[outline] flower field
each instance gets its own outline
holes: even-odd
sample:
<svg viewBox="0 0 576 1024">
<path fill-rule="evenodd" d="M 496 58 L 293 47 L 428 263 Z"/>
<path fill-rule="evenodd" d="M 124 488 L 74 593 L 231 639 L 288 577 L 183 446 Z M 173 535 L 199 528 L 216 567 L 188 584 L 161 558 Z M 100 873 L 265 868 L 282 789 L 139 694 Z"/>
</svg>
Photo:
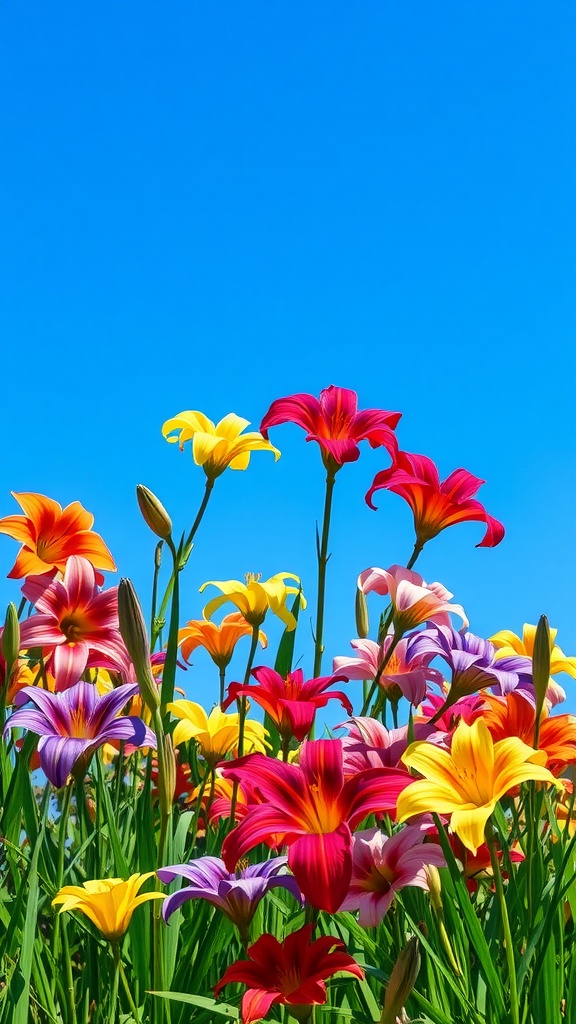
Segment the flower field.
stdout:
<svg viewBox="0 0 576 1024">
<path fill-rule="evenodd" d="M 191 456 L 204 488 L 194 520 L 180 536 L 160 500 L 142 484 L 135 491 L 155 555 L 149 593 L 138 595 L 129 579 L 109 585 L 120 557 L 94 529 L 93 516 L 77 501 L 66 507 L 38 492 L 13 493 L 21 511 L 0 518 L 0 532 L 20 545 L 8 574 L 16 589 L 2 628 L 0 668 L 0 1024 L 210 1024 L 221 1020 L 326 1022 L 332 1024 L 567 1024 L 576 1021 L 576 825 L 573 766 L 576 761 L 576 717 L 562 712 L 565 677 L 576 678 L 576 657 L 565 656 L 545 615 L 518 636 L 508 629 L 480 638 L 465 613 L 466 594 L 453 595 L 441 581 L 426 582 L 415 567 L 422 550 L 442 531 L 464 522 L 479 524 L 479 547 L 495 547 L 505 530 L 476 497 L 483 481 L 459 467 L 442 482 L 431 458 L 399 449 L 399 412 L 359 408 L 356 393 L 331 385 L 319 395 L 297 394 L 274 400 L 257 430 L 233 412 L 216 424 L 199 411 L 183 411 L 163 424 L 163 436 Z M 318 471 L 326 480 L 324 510 L 317 510 L 317 580 L 303 581 L 291 565 L 266 579 L 196 581 L 204 603 L 202 618 L 191 619 L 180 598 L 180 574 L 194 575 L 194 554 L 219 476 L 270 456 L 270 487 L 286 423 L 296 424 L 318 448 Z M 403 499 L 413 514 L 405 564 L 358 566 L 356 595 L 344 594 L 329 570 L 331 510 L 365 444 L 381 453 L 382 464 L 364 498 L 384 516 L 385 490 Z M 199 647 L 210 655 L 218 704 L 205 708 L 182 673 Z M 356 633 L 337 650 L 325 649 L 326 624 L 337 601 L 355 599 Z M 313 625 L 304 667 L 295 663 L 295 636 L 308 636 Z M 283 626 L 274 650 L 266 633 L 275 617 Z M 243 677 L 233 679 L 229 664 L 243 652 Z M 323 720 L 326 707 L 339 725 Z"/>
</svg>

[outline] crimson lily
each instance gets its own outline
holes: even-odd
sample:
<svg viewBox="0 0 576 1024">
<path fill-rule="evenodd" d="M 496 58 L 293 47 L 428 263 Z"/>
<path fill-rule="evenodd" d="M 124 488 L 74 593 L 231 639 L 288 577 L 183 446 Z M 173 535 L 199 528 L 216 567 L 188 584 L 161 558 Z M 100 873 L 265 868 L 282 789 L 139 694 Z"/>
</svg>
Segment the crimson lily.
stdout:
<svg viewBox="0 0 576 1024">
<path fill-rule="evenodd" d="M 418 549 L 442 530 L 459 522 L 480 521 L 486 524 L 486 534 L 477 546 L 494 547 L 503 539 L 505 531 L 503 525 L 487 513 L 483 505 L 472 497 L 485 481 L 460 468 L 452 472 L 444 481 L 440 482 L 438 471 L 433 461 L 426 456 L 402 452 L 398 452 L 393 466 L 376 474 L 372 485 L 366 495 L 366 501 L 371 508 L 375 509 L 372 498 L 375 491 L 384 488 L 402 496 L 413 510 Z"/>
<path fill-rule="evenodd" d="M 359 457 L 358 443 L 362 440 L 368 440 L 373 449 L 383 444 L 393 457 L 397 451 L 397 441 L 393 432 L 402 414 L 374 409 L 358 411 L 358 398 L 354 391 L 332 385 L 321 391 L 319 400 L 312 395 L 300 393 L 274 400 L 260 425 L 261 434 L 267 439 L 269 427 L 292 421 L 307 432 L 306 441 L 315 440 L 321 447 L 322 459 L 328 471 L 335 473 L 344 463 L 356 461 Z"/>
<path fill-rule="evenodd" d="M 117 586 L 101 592 L 96 585 L 94 568 L 86 558 L 73 555 L 67 561 L 63 580 L 54 580 L 48 575 L 29 576 L 22 588 L 23 595 L 36 607 L 38 613 L 25 620 L 20 627 L 21 648 L 26 649 L 41 647 L 45 663 L 56 678 L 56 691 L 62 691 L 76 683 L 87 667 L 100 667 L 123 673 L 127 679 L 131 668 L 131 662 L 120 633 L 118 623 Z"/>
<path fill-rule="evenodd" d="M 261 666 L 252 670 L 252 674 L 259 685 L 247 685 L 232 683 L 227 690 L 229 695 L 223 705 L 224 710 L 240 696 L 246 696 L 252 699 L 268 713 L 283 739 L 289 739 L 293 736 L 300 742 L 306 737 L 312 726 L 316 709 L 325 706 L 331 698 L 338 699 L 349 714 L 352 714 L 352 705 L 346 695 L 340 691 L 325 692 L 333 682 L 347 681 L 347 675 L 341 674 L 304 681 L 302 669 L 296 669 L 284 678 L 271 668 Z"/>
<path fill-rule="evenodd" d="M 222 767 L 222 775 L 242 785 L 249 797 L 248 813 L 238 826 L 226 836 L 222 849 L 222 856 L 228 870 L 233 871 L 241 857 L 274 834 L 277 843 L 288 845 L 288 865 L 296 879 L 306 900 L 317 908 L 335 912 L 347 894 L 352 870 L 352 831 L 370 813 L 394 813 L 399 795 L 412 780 L 408 773 L 400 769 L 374 768 L 364 771 L 345 781 L 342 740 L 303 741 L 298 765 L 283 763 L 260 754 L 248 755 Z"/>
<path fill-rule="evenodd" d="M 364 972 L 357 962 L 345 952 L 344 942 L 331 936 L 323 936 L 310 943 L 313 925 L 309 923 L 289 936 L 281 943 L 271 934 L 263 934 L 247 951 L 250 960 L 237 961 L 228 968 L 214 989 L 216 997 L 223 987 L 229 983 L 240 982 L 249 986 L 242 1000 L 242 1024 L 253 1024 L 265 1017 L 273 1003 L 291 1006 L 300 1020 L 307 1020 L 312 1005 L 325 1003 L 327 998 L 325 980 L 334 974 L 343 971 L 363 980 Z"/>
</svg>

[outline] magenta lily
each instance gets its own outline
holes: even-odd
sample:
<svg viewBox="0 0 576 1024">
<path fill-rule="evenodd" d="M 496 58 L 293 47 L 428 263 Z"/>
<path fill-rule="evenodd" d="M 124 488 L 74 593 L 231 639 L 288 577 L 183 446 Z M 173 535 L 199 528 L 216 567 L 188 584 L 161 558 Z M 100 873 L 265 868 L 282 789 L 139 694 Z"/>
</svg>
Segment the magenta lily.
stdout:
<svg viewBox="0 0 576 1024">
<path fill-rule="evenodd" d="M 400 635 L 426 622 L 450 626 L 450 613 L 458 615 L 462 619 L 464 628 L 470 625 L 462 606 L 448 603 L 452 594 L 439 583 L 426 584 L 419 574 L 399 565 L 393 565 L 387 570 L 376 568 L 369 568 L 362 572 L 358 578 L 358 587 L 366 594 L 373 591 L 381 595 L 389 595 L 393 608 L 393 621 L 396 633 Z"/>
<path fill-rule="evenodd" d="M 268 713 L 282 737 L 289 740 L 293 736 L 300 742 L 309 734 L 317 708 L 325 706 L 331 698 L 339 700 L 348 713 L 352 715 L 352 705 L 348 697 L 341 691 L 326 691 L 333 683 L 347 680 L 346 674 L 342 673 L 314 679 L 304 682 L 303 671 L 298 668 L 284 678 L 271 668 L 263 666 L 253 669 L 251 674 L 257 681 L 257 685 L 247 685 L 232 683 L 228 689 L 228 696 L 223 705 L 223 711 L 240 696 L 246 696 L 253 700 Z"/>
<path fill-rule="evenodd" d="M 472 497 L 485 481 L 473 475 L 464 469 L 456 469 L 441 483 L 435 462 L 425 456 L 399 451 L 392 467 L 376 474 L 372 485 L 366 495 L 366 501 L 371 508 L 375 509 L 372 498 L 376 491 L 384 488 L 402 496 L 413 510 L 418 549 L 448 526 L 467 521 L 480 521 L 486 524 L 486 534 L 477 546 L 493 547 L 500 543 L 505 533 L 503 525 L 487 513 L 483 505 Z"/>
<path fill-rule="evenodd" d="M 63 579 L 56 580 L 47 575 L 29 576 L 22 588 L 23 595 L 35 606 L 37 613 L 20 624 L 21 649 L 41 648 L 45 664 L 56 678 L 56 691 L 62 691 L 76 683 L 87 667 L 99 667 L 122 673 L 126 679 L 131 669 L 131 662 L 120 633 L 118 621 L 117 586 L 100 593 L 95 580 L 95 571 L 91 563 L 83 556 L 71 556 L 67 561 Z"/>
<path fill-rule="evenodd" d="M 433 682 L 441 685 L 443 681 L 442 673 L 428 666 L 434 655 L 412 653 L 410 646 L 410 638 L 405 638 L 398 642 L 378 679 L 379 685 L 386 693 L 389 699 L 396 700 L 402 695 L 414 706 L 418 706 L 425 697 L 427 682 Z M 337 656 L 333 661 L 333 671 L 341 674 L 351 680 L 373 680 L 378 674 L 380 668 L 393 642 L 393 636 L 387 636 L 381 645 L 369 639 L 355 639 L 350 642 L 352 647 L 357 653 L 358 657 Z"/>
<path fill-rule="evenodd" d="M 81 776 L 86 770 L 94 751 L 106 743 L 124 740 L 136 747 L 147 746 L 155 748 L 156 737 L 140 718 L 119 715 L 127 703 L 138 691 L 138 684 L 124 684 L 99 697 L 96 685 L 81 681 L 61 693 L 51 693 L 37 686 L 23 687 L 15 697 L 15 704 L 19 707 L 30 700 L 35 708 L 22 708 L 13 713 L 6 723 L 5 729 L 24 728 L 40 736 L 38 747 L 41 767 L 50 782 L 57 788 L 64 786 L 70 774 Z"/>
<path fill-rule="evenodd" d="M 343 911 L 359 911 L 358 923 L 363 927 L 376 927 L 388 911 L 396 892 L 406 886 L 415 886 L 428 891 L 427 866 L 445 867 L 446 863 L 441 848 L 435 843 L 425 843 L 426 831 L 416 826 L 408 826 L 389 838 L 376 828 L 354 833 L 352 853 L 353 866 L 349 891 L 340 908 Z"/>
<path fill-rule="evenodd" d="M 250 797 L 247 815 L 224 840 L 222 855 L 228 870 L 233 871 L 238 861 L 250 850 L 273 835 L 278 845 L 285 844 L 289 847 L 288 864 L 296 879 L 305 898 L 312 906 L 332 912 L 336 911 L 347 893 L 352 870 L 351 831 L 370 813 L 394 813 L 398 796 L 412 780 L 404 770 L 377 768 L 364 771 L 345 782 L 343 766 L 343 748 L 341 740 L 318 740 L 303 742 L 298 765 L 283 763 L 259 754 L 248 755 L 223 767 L 222 774 L 240 784 Z"/>
<path fill-rule="evenodd" d="M 355 391 L 331 385 L 321 391 L 319 400 L 310 394 L 296 394 L 274 401 L 260 424 L 260 432 L 267 440 L 269 427 L 288 422 L 295 423 L 307 432 L 306 441 L 317 441 L 321 448 L 322 458 L 327 469 L 333 473 L 340 469 L 344 463 L 355 461 L 359 458 L 359 442 L 366 439 L 373 448 L 384 446 L 393 457 L 397 451 L 397 441 L 393 432 L 401 417 L 401 413 L 372 409 L 358 411 L 358 397 Z"/>
</svg>

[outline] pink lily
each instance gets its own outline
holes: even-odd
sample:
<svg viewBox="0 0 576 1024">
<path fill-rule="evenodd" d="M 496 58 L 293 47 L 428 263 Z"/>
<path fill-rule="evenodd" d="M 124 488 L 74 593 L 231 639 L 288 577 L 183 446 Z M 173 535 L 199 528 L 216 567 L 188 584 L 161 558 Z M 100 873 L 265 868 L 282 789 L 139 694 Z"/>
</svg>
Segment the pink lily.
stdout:
<svg viewBox="0 0 576 1024">
<path fill-rule="evenodd" d="M 401 694 L 414 706 L 418 706 L 425 697 L 427 681 L 443 684 L 442 674 L 437 670 L 428 667 L 433 656 L 419 656 L 411 657 L 409 649 L 410 638 L 405 638 L 398 642 L 378 681 L 380 686 L 392 700 L 397 700 Z M 360 654 L 356 658 L 339 656 L 333 659 L 333 671 L 341 674 L 349 679 L 372 680 L 378 675 L 379 669 L 393 642 L 393 636 L 387 636 L 381 645 L 370 639 L 356 639 L 351 641 L 351 646 Z"/>
<path fill-rule="evenodd" d="M 352 875 L 348 893 L 339 909 L 343 911 L 359 911 L 359 924 L 363 927 L 376 927 L 388 911 L 396 892 L 406 886 L 416 886 L 428 892 L 429 887 L 426 869 L 429 864 L 438 867 L 446 867 L 445 857 L 436 843 L 425 843 L 426 832 L 417 826 L 408 826 L 388 839 L 377 827 L 355 833 L 352 839 Z"/>
<path fill-rule="evenodd" d="M 306 441 L 316 440 L 321 447 L 322 459 L 327 469 L 334 473 L 346 462 L 356 461 L 359 457 L 358 442 L 367 439 L 373 448 L 383 445 L 393 457 L 399 448 L 393 431 L 401 417 L 401 413 L 372 409 L 358 411 L 358 399 L 355 391 L 331 385 L 321 391 L 319 400 L 312 395 L 300 393 L 274 400 L 260 425 L 261 434 L 267 439 L 269 427 L 292 421 L 307 432 Z"/>
<path fill-rule="evenodd" d="M 408 773 L 400 769 L 375 768 L 362 772 L 345 782 L 343 767 L 343 749 L 341 740 L 318 740 L 303 742 L 298 765 L 283 763 L 260 754 L 248 755 L 221 768 L 223 776 L 237 782 L 259 803 L 249 804 L 246 816 L 224 839 L 222 856 L 228 871 L 234 871 L 238 861 L 250 850 L 274 834 L 277 843 L 288 845 L 288 865 L 295 877 L 306 900 L 313 906 L 332 912 L 337 910 L 347 893 L 352 870 L 351 831 L 370 813 L 393 813 L 400 793 L 412 780 Z"/>
<path fill-rule="evenodd" d="M 95 569 L 85 557 L 73 555 L 68 559 L 62 580 L 53 579 L 47 575 L 29 576 L 22 588 L 23 595 L 35 606 L 37 613 L 23 622 L 20 628 L 22 649 L 41 648 L 45 664 L 56 678 L 56 691 L 63 691 L 76 683 L 87 667 L 100 667 L 121 673 L 127 678 L 131 668 L 131 662 L 119 631 L 117 604 L 117 586 L 100 593 L 95 581 Z"/>
<path fill-rule="evenodd" d="M 376 509 L 371 499 L 375 491 L 384 488 L 402 496 L 409 504 L 413 512 L 418 548 L 422 547 L 427 541 L 449 526 L 466 521 L 480 521 L 486 524 L 486 534 L 478 546 L 492 547 L 500 543 L 505 533 L 503 525 L 487 513 L 483 505 L 472 497 L 484 482 L 464 469 L 456 469 L 441 483 L 435 462 L 425 456 L 399 451 L 392 467 L 376 474 L 372 486 L 366 495 L 366 501 L 370 507 Z"/>
<path fill-rule="evenodd" d="M 395 564 L 387 570 L 376 568 L 369 568 L 363 571 L 358 578 L 358 587 L 366 594 L 373 591 L 381 595 L 389 595 L 393 608 L 393 618 L 395 633 L 399 635 L 425 622 L 432 622 L 438 625 L 451 625 L 449 614 L 456 614 L 463 620 L 463 627 L 468 628 L 469 622 L 462 606 L 448 603 L 452 594 L 439 583 L 426 584 L 420 575 L 402 566 Z"/>
</svg>

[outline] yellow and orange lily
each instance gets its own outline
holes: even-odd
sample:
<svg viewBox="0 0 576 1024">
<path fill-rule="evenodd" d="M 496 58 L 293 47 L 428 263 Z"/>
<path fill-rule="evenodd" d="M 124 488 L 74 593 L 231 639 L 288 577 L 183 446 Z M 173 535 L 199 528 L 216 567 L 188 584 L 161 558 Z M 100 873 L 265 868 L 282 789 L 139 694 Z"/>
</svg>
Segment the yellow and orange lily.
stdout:
<svg viewBox="0 0 576 1024">
<path fill-rule="evenodd" d="M 534 780 L 563 788 L 545 766 L 547 757 L 543 750 L 535 750 L 514 736 L 494 742 L 486 725 L 480 718 L 470 725 L 461 720 L 453 734 L 451 751 L 444 750 L 428 741 L 416 741 L 409 746 L 401 759 L 408 768 L 416 770 L 423 778 L 415 781 L 399 794 L 397 809 L 397 820 L 402 822 L 414 815 L 432 811 L 441 815 L 451 815 L 450 828 L 474 855 L 484 841 L 485 826 L 497 803 L 509 790 L 525 781 Z"/>
<path fill-rule="evenodd" d="M 235 753 L 238 747 L 239 735 L 239 713 L 226 714 L 216 705 L 208 716 L 203 706 L 188 700 L 177 700 L 166 706 L 179 720 L 175 727 L 172 739 L 175 746 L 193 739 L 198 743 L 200 754 L 212 768 L 229 753 Z M 266 753 L 268 733 L 260 722 L 246 719 L 244 726 L 244 753 L 257 752 Z"/>
<path fill-rule="evenodd" d="M 200 411 L 183 411 L 165 422 L 162 429 L 163 436 L 171 443 L 178 443 L 181 451 L 187 441 L 192 440 L 192 453 L 195 464 L 203 468 L 208 478 L 214 480 L 228 468 L 235 470 L 244 470 L 248 467 L 251 452 L 259 450 L 273 452 L 276 462 L 281 453 L 257 431 L 242 433 L 250 422 L 231 412 L 215 424 Z"/>
<path fill-rule="evenodd" d="M 71 885 L 62 887 L 52 901 L 53 906 L 60 905 L 60 913 L 77 910 L 86 915 L 100 931 L 106 939 L 114 943 L 119 941 L 129 926 L 134 910 L 147 901 L 166 898 L 164 894 L 157 892 L 149 892 L 138 895 L 140 888 L 156 872 L 148 872 L 143 874 L 137 873 L 124 880 L 117 878 L 86 881 L 82 886 Z"/>
<path fill-rule="evenodd" d="M 218 667 L 222 669 L 226 668 L 232 657 L 237 642 L 244 636 L 252 636 L 252 629 L 241 612 L 234 612 L 224 616 L 220 625 L 208 620 L 191 620 L 178 632 L 178 643 L 185 661 L 189 663 L 189 658 L 193 651 L 199 647 L 204 648 Z M 264 650 L 267 646 L 267 636 L 260 630 L 259 635 L 259 643 Z"/>
</svg>

